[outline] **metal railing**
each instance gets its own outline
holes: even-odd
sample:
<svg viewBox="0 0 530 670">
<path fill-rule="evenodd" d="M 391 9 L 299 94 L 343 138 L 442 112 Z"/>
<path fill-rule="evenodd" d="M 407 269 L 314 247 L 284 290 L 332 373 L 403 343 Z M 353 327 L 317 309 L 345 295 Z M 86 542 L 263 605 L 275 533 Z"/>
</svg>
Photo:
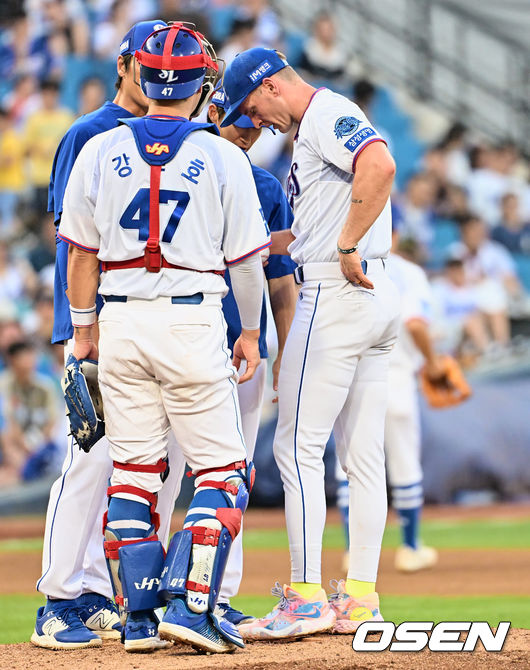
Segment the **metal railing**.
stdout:
<svg viewBox="0 0 530 670">
<path fill-rule="evenodd" d="M 412 95 L 486 135 L 493 141 L 513 139 L 525 154 L 530 156 L 530 50 L 527 45 L 511 38 L 505 31 L 496 30 L 494 19 L 466 9 L 466 4 L 450 0 L 330 0 L 325 4 L 318 0 L 275 0 L 289 26 L 308 29 L 313 16 L 324 7 L 330 10 L 335 18 L 344 52 L 359 60 L 367 70 L 394 85 L 404 88 Z"/>
</svg>

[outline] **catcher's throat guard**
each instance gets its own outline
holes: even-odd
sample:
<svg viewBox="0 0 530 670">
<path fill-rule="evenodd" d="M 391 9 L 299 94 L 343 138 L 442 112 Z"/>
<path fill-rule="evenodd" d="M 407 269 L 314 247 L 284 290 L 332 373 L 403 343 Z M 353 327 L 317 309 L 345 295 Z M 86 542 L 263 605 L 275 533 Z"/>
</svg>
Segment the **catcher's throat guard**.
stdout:
<svg viewBox="0 0 530 670">
<path fill-rule="evenodd" d="M 66 363 L 64 377 L 61 382 L 67 408 L 67 416 L 69 420 L 71 432 L 80 449 L 88 453 L 93 446 L 104 436 L 105 432 L 103 405 L 98 383 L 98 366 L 97 361 L 88 359 L 78 360 L 70 353 Z"/>
</svg>

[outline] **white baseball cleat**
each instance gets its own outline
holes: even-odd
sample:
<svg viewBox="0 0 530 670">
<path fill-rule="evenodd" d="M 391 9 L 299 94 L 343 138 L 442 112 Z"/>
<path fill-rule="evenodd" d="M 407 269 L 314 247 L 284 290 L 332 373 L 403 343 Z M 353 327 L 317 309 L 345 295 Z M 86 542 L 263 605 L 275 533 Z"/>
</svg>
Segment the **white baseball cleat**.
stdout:
<svg viewBox="0 0 530 670">
<path fill-rule="evenodd" d="M 435 548 L 420 545 L 415 549 L 405 545 L 398 548 L 395 558 L 395 566 L 398 571 L 405 572 L 413 572 L 433 567 L 438 562 L 438 553 Z"/>
</svg>

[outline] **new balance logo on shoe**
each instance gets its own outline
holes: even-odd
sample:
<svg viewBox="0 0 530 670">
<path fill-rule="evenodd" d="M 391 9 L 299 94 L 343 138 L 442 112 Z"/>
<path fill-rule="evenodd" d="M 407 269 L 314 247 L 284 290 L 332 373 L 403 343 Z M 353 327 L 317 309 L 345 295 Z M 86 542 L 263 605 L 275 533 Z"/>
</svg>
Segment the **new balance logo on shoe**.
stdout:
<svg viewBox="0 0 530 670">
<path fill-rule="evenodd" d="M 98 613 L 88 618 L 85 624 L 92 629 L 100 628 L 98 629 L 104 630 L 108 628 L 111 629 L 115 622 L 113 615 L 107 615 L 104 611 L 100 610 Z"/>
<path fill-rule="evenodd" d="M 42 626 L 42 630 L 45 635 L 52 636 L 57 632 L 61 631 L 66 629 L 67 627 L 61 620 L 54 616 L 54 617 L 47 620 Z"/>
</svg>

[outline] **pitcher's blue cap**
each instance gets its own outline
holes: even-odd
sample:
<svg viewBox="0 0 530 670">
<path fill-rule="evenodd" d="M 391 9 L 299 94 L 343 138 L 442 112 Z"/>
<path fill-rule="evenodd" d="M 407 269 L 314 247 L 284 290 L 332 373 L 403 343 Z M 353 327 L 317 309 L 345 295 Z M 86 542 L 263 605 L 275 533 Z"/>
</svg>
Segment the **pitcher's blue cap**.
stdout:
<svg viewBox="0 0 530 670">
<path fill-rule="evenodd" d="M 226 94 L 231 102 L 226 117 L 221 124 L 223 127 L 233 124 L 241 114 L 239 107 L 249 94 L 259 86 L 264 78 L 269 77 L 287 66 L 287 61 L 281 58 L 274 49 L 255 47 L 237 55 L 227 68 L 225 73 L 223 82 Z"/>
<path fill-rule="evenodd" d="M 210 102 L 221 108 L 226 112 L 230 106 L 229 100 L 222 86 L 218 86 L 211 98 Z M 245 115 L 240 115 L 233 123 L 236 127 L 243 128 L 256 128 L 251 119 Z M 272 126 L 263 126 L 268 128 L 274 134 L 276 134 Z"/>
<path fill-rule="evenodd" d="M 160 19 L 156 20 L 144 21 L 135 24 L 127 33 L 124 37 L 119 48 L 119 54 L 123 56 L 127 54 L 134 54 L 136 50 L 139 50 L 149 35 L 160 28 L 167 27 L 167 23 Z"/>
</svg>

